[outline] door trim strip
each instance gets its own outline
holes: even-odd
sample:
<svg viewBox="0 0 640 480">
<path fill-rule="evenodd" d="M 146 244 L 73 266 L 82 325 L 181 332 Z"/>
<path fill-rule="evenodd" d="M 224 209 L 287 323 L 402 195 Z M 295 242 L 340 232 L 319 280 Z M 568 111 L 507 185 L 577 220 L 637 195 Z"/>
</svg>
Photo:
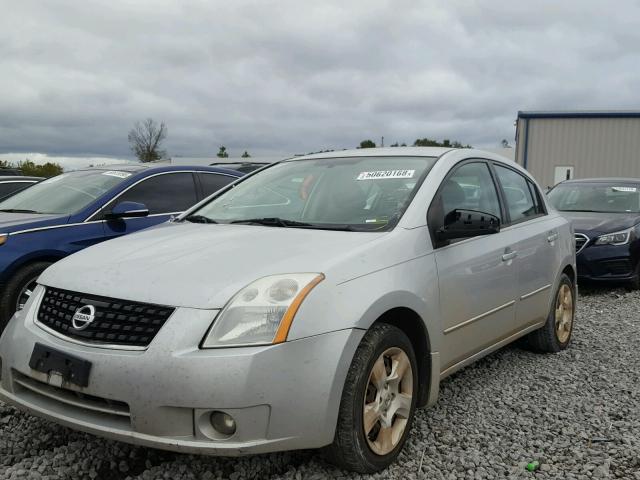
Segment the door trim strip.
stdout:
<svg viewBox="0 0 640 480">
<path fill-rule="evenodd" d="M 544 291 L 551 288 L 552 284 L 548 284 L 531 292 L 523 295 L 520 298 L 520 300 L 524 300 Z"/>
<path fill-rule="evenodd" d="M 515 300 L 514 300 L 483 313 L 463 322 L 448 328 L 444 330 L 443 334 L 447 334 L 452 332 L 488 316 L 499 311 L 509 307 L 515 304 Z"/>
</svg>

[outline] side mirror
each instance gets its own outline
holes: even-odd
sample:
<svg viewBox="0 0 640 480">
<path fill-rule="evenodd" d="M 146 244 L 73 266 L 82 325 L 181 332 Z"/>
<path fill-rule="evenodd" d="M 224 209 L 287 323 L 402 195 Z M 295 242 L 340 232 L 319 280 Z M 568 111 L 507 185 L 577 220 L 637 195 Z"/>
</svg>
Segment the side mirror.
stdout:
<svg viewBox="0 0 640 480">
<path fill-rule="evenodd" d="M 111 211 L 105 214 L 105 219 L 111 220 L 129 218 L 145 217 L 149 215 L 149 211 L 145 204 L 136 202 L 124 201 L 115 205 Z"/>
<path fill-rule="evenodd" d="M 436 239 L 440 241 L 463 238 L 467 238 L 498 233 L 500 230 L 500 219 L 496 216 L 488 213 L 471 210 L 456 209 L 446 214 L 443 226 L 437 229 L 435 233 Z"/>
</svg>

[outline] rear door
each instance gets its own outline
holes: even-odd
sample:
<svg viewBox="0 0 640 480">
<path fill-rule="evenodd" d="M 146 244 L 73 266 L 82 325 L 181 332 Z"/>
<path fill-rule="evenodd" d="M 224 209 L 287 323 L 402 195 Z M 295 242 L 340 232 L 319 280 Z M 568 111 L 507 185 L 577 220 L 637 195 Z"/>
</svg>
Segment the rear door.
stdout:
<svg viewBox="0 0 640 480">
<path fill-rule="evenodd" d="M 517 324 L 522 328 L 544 321 L 548 313 L 549 302 L 556 271 L 556 250 L 558 234 L 555 224 L 546 213 L 540 193 L 534 183 L 521 173 L 501 163 L 495 162 L 493 167 L 500 185 L 507 212 L 507 220 L 504 229 L 511 234 L 515 242 L 514 249 L 517 255 L 516 263 L 518 272 L 516 318 Z"/>
<path fill-rule="evenodd" d="M 197 203 L 198 199 L 195 180 L 192 172 L 168 172 L 150 176 L 133 185 L 115 198 L 103 209 L 99 218 L 104 220 L 104 228 L 106 239 L 112 238 L 137 231 L 166 221 Z M 146 205 L 149 210 L 149 216 L 140 218 L 133 218 L 113 220 L 105 220 L 104 215 L 112 209 L 117 204 L 124 201 L 138 202 Z"/>
<path fill-rule="evenodd" d="M 504 339 L 514 330 L 515 305 L 517 271 L 512 250 L 513 240 L 508 231 L 495 234 L 454 241 L 447 245 L 435 247 L 435 256 L 439 280 L 441 313 L 443 321 L 442 367 L 444 371 Z M 437 217 L 445 215 L 456 208 L 480 211 L 503 217 L 499 193 L 488 162 L 483 160 L 470 160 L 454 167 L 441 185 L 429 209 L 429 226 L 441 224 Z"/>
</svg>

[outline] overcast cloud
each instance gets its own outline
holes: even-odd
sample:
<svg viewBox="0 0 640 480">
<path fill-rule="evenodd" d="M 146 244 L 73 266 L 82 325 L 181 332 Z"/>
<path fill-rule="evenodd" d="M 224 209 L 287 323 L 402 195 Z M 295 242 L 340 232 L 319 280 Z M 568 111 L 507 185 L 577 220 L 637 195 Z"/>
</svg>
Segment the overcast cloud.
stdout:
<svg viewBox="0 0 640 480">
<path fill-rule="evenodd" d="M 352 148 L 365 138 L 412 143 L 418 137 L 455 139 L 481 147 L 496 147 L 503 137 L 513 142 L 516 111 L 525 109 L 638 109 L 640 50 L 640 9 L 637 1 L 475 1 L 463 0 L 423 1 L 212 1 L 156 0 L 150 1 L 2 0 L 0 23 L 0 152 L 41 152 L 54 155 L 128 156 L 127 132 L 135 121 L 147 117 L 165 121 L 170 131 L 165 147 L 171 155 L 196 156 L 213 155 L 223 143 L 234 156 L 246 149 L 254 155 L 284 155 L 330 148 Z"/>
</svg>

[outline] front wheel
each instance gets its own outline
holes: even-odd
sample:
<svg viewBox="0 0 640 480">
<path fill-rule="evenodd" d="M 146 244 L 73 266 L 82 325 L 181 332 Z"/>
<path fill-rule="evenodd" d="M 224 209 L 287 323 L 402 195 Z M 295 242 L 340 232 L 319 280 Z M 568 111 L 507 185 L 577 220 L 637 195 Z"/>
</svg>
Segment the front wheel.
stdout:
<svg viewBox="0 0 640 480">
<path fill-rule="evenodd" d="M 401 330 L 388 324 L 376 324 L 366 333 L 357 350 L 347 376 L 341 402 L 337 427 L 333 444 L 326 448 L 325 454 L 328 460 L 340 467 L 362 473 L 372 473 L 385 468 L 396 459 L 406 440 L 413 419 L 418 389 L 417 364 L 411 342 Z"/>
<path fill-rule="evenodd" d="M 529 334 L 527 338 L 529 346 L 536 351 L 554 353 L 566 349 L 570 342 L 574 324 L 575 310 L 575 287 L 568 275 L 562 274 L 549 315 L 545 324 L 542 328 Z"/>
<path fill-rule="evenodd" d="M 37 280 L 40 275 L 51 263 L 49 262 L 35 262 L 24 267 L 17 271 L 7 283 L 0 299 L 0 333 L 2 332 L 15 312 L 22 309 L 31 296 L 37 284 Z"/>
</svg>

